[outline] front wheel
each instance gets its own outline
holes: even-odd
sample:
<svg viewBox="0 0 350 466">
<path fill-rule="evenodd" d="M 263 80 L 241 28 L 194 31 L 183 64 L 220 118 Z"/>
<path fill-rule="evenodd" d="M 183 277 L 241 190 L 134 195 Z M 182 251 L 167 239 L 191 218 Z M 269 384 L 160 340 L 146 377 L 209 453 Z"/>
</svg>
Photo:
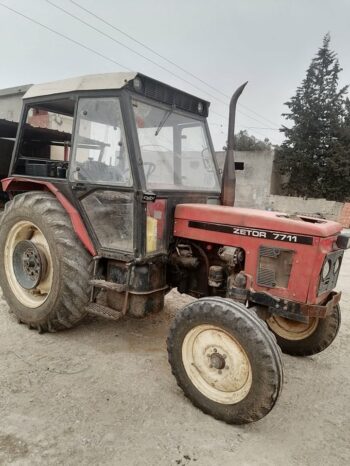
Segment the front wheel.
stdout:
<svg viewBox="0 0 350 466">
<path fill-rule="evenodd" d="M 340 327 L 341 319 L 340 307 L 336 305 L 331 314 L 325 318 L 310 318 L 308 323 L 299 322 L 291 320 L 275 315 L 269 314 L 266 320 L 267 325 L 276 337 L 278 343 L 284 353 L 296 356 L 310 356 L 321 352 L 331 345 L 336 337 Z"/>
<path fill-rule="evenodd" d="M 273 336 L 262 321 L 241 304 L 228 301 L 221 298 L 203 298 L 188 305 L 179 312 L 172 323 L 167 341 L 169 360 L 174 376 L 187 397 L 200 409 L 218 419 L 233 424 L 241 424 L 256 421 L 268 414 L 275 404 L 282 388 L 283 374 L 281 354 Z"/>
</svg>

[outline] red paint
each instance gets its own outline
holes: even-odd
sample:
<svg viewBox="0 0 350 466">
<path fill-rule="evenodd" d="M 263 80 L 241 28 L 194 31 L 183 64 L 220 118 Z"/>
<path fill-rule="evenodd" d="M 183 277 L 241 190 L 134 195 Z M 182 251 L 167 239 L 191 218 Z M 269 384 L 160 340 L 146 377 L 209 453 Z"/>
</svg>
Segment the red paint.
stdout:
<svg viewBox="0 0 350 466">
<path fill-rule="evenodd" d="M 183 204 L 176 207 L 175 213 L 174 236 L 192 239 L 209 243 L 239 247 L 243 248 L 246 252 L 245 267 L 245 273 L 253 278 L 249 287 L 257 291 L 267 292 L 272 295 L 295 301 L 312 304 L 319 303 L 323 301 L 329 292 L 317 297 L 317 291 L 320 271 L 326 254 L 332 251 L 336 238 L 342 228 L 339 223 L 323 220 L 318 223 L 313 223 L 297 219 L 288 219 L 284 214 L 273 212 L 222 206 L 193 204 Z M 258 266 L 259 246 L 273 247 L 295 251 L 288 288 L 274 288 L 262 287 L 256 283 Z M 203 230 L 189 227 L 189 220 L 268 230 L 309 236 L 313 236 L 313 245 L 309 245 L 236 235 L 214 231 Z"/>
<path fill-rule="evenodd" d="M 64 147 L 64 161 L 68 161 L 69 159 L 69 149 L 68 145 L 65 144 Z"/>
<path fill-rule="evenodd" d="M 300 220 L 303 216 L 297 219 L 287 218 L 287 214 L 279 212 L 275 212 L 244 208 L 222 206 L 207 204 L 181 204 L 176 207 L 175 219 L 188 219 L 198 221 L 231 225 L 260 229 L 264 229 L 290 233 L 314 236 L 326 237 L 339 232 L 342 227 L 339 223 L 320 219 L 314 219 L 319 223 L 313 223 Z"/>
<path fill-rule="evenodd" d="M 91 255 L 96 257 L 97 253 L 79 213 L 61 192 L 50 182 L 32 179 L 17 177 L 11 177 L 1 180 L 3 191 L 19 191 L 42 190 L 47 190 L 53 193 L 67 212 L 71 220 L 73 228 L 75 232 Z"/>
</svg>

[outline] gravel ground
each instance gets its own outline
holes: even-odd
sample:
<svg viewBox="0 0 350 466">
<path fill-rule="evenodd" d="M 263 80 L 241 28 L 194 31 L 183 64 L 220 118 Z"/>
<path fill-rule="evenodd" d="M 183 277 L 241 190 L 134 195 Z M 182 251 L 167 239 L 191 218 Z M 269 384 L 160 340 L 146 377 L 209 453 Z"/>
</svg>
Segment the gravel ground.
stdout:
<svg viewBox="0 0 350 466">
<path fill-rule="evenodd" d="M 168 297 L 165 312 L 142 320 L 130 320 L 115 322 L 90 317 L 77 328 L 67 332 L 40 335 L 15 321 L 4 301 L 0 298 L 0 420 L 0 464 L 23 465 L 232 465 L 348 465 L 350 461 L 350 358 L 350 287 L 350 252 L 345 257 L 338 288 L 344 290 L 342 305 L 343 321 L 339 336 L 330 348 L 319 355 L 301 359 L 284 356 L 285 385 L 278 404 L 268 416 L 257 423 L 244 426 L 229 426 L 213 419 L 192 406 L 177 386 L 168 366 L 165 343 L 169 322 L 178 307 L 189 300 L 173 291 Z"/>
</svg>

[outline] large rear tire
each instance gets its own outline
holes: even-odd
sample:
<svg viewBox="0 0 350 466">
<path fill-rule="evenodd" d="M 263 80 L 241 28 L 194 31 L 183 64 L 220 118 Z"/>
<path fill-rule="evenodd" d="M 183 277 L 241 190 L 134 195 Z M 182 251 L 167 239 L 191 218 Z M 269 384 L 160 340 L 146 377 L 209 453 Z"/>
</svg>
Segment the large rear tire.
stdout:
<svg viewBox="0 0 350 466">
<path fill-rule="evenodd" d="M 184 307 L 176 316 L 171 326 L 167 342 L 169 362 L 178 384 L 192 403 L 206 413 L 218 419 L 231 424 L 241 424 L 256 421 L 268 414 L 275 404 L 281 391 L 283 382 L 283 370 L 280 350 L 264 322 L 241 304 L 218 298 L 203 298 Z"/>
<path fill-rule="evenodd" d="M 53 195 L 44 192 L 28 192 L 17 196 L 6 204 L 0 225 L 0 285 L 8 305 L 19 321 L 40 331 L 56 331 L 76 326 L 86 314 L 86 306 L 89 300 L 89 282 L 92 259 L 74 232 L 69 217 L 64 209 Z"/>
<path fill-rule="evenodd" d="M 339 305 L 337 305 L 331 314 L 325 318 L 310 318 L 308 323 L 297 322 L 275 315 L 269 314 L 266 320 L 267 325 L 276 337 L 278 343 L 284 353 L 296 356 L 309 356 L 320 353 L 331 345 L 338 333 L 341 321 L 341 314 Z"/>
</svg>

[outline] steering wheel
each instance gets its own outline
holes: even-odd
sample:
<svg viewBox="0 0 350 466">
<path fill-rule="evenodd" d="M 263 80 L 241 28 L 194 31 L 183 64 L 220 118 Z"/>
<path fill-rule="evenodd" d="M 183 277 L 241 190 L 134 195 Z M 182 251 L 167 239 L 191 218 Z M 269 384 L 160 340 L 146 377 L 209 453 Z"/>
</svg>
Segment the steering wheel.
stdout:
<svg viewBox="0 0 350 466">
<path fill-rule="evenodd" d="M 152 174 L 153 174 L 156 169 L 157 165 L 155 163 L 151 162 L 143 162 L 144 166 L 148 165 L 149 167 L 147 171 L 147 173 L 145 169 L 145 174 L 147 181 Z M 173 150 L 163 145 L 159 144 L 146 144 L 140 146 L 141 151 L 141 153 L 144 148 L 149 147 L 158 147 L 164 149 L 168 152 L 173 153 Z M 168 165 L 170 170 L 171 168 L 168 161 L 164 159 L 164 163 Z M 150 151 L 149 149 L 145 149 L 146 151 Z"/>
<path fill-rule="evenodd" d="M 145 168 L 145 175 L 147 181 L 153 173 L 156 169 L 156 164 L 152 162 L 143 162 L 143 164 Z M 148 167 L 147 169 L 146 171 L 146 167 Z"/>
<path fill-rule="evenodd" d="M 205 154 L 206 150 L 210 155 L 210 151 L 208 147 L 206 147 L 201 151 L 201 155 L 203 162 L 203 164 L 205 168 L 208 172 L 212 172 L 213 171 L 213 167 L 210 162 L 208 158 L 206 158 L 204 154 Z"/>
<path fill-rule="evenodd" d="M 116 167 L 112 167 L 108 166 L 104 163 L 99 161 L 87 160 L 79 165 L 78 176 L 80 180 L 89 181 L 93 183 L 95 181 L 104 181 L 108 184 L 108 181 L 115 182 L 122 182 L 123 178 L 121 171 Z"/>
<path fill-rule="evenodd" d="M 155 164 L 151 162 L 143 162 L 143 166 L 145 167 L 148 166 L 148 168 L 149 169 L 145 170 L 145 176 L 148 181 L 149 178 L 154 172 L 156 168 L 156 164 Z M 130 171 L 130 168 L 126 168 L 123 172 L 122 175 L 125 180 L 129 175 Z"/>
<path fill-rule="evenodd" d="M 159 147 L 164 149 L 169 152 L 173 152 L 173 150 L 168 148 L 168 147 L 165 146 L 160 144 L 144 144 L 146 145 L 141 145 L 140 148 L 141 150 L 146 147 Z"/>
</svg>

